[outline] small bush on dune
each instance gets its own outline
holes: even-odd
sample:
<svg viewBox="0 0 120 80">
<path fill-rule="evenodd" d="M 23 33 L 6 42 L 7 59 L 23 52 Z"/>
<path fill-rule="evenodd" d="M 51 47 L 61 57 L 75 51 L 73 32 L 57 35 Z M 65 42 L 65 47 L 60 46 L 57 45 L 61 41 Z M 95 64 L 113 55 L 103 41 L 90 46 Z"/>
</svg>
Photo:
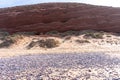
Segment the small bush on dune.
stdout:
<svg viewBox="0 0 120 80">
<path fill-rule="evenodd" d="M 77 43 L 91 43 L 87 40 L 76 40 Z"/>
<path fill-rule="evenodd" d="M 5 37 L 10 35 L 7 31 L 1 30 L 0 31 L 0 39 L 3 40 L 4 40 Z"/>
<path fill-rule="evenodd" d="M 103 35 L 105 35 L 101 32 L 89 32 L 85 34 L 84 37 L 85 38 L 92 38 L 99 39 L 103 39 Z"/>
<path fill-rule="evenodd" d="M 0 43 L 0 48 L 6 48 L 10 47 L 10 46 L 18 41 L 18 39 L 23 39 L 23 36 L 21 35 L 8 35 L 10 36 L 5 36 L 4 39 L 1 40 L 4 42 Z"/>
<path fill-rule="evenodd" d="M 39 34 L 40 33 L 33 31 L 35 32 L 18 32 L 13 35 L 25 35 L 23 36 L 35 35 Z"/>
<path fill-rule="evenodd" d="M 80 34 L 79 31 L 75 31 L 69 30 L 71 31 L 68 31 L 61 33 L 60 34 L 61 37 L 70 36 L 78 36 Z"/>
<path fill-rule="evenodd" d="M 54 31 L 50 31 L 45 34 L 50 35 L 59 35 L 61 37 L 70 36 L 71 35 L 75 35 L 75 36 L 79 35 L 79 31 L 75 31 L 71 30 L 70 31 L 62 32 Z"/>
<path fill-rule="evenodd" d="M 47 39 L 45 40 L 39 40 L 35 42 L 33 40 L 27 47 L 27 49 L 31 49 L 33 47 L 37 45 L 40 47 L 45 48 L 54 48 L 59 46 L 59 44 L 60 44 L 58 40 L 51 39 Z"/>
<path fill-rule="evenodd" d="M 0 45 L 0 48 L 7 48 L 11 46 L 13 43 L 14 45 L 14 41 L 12 40 L 7 40 L 3 41 Z"/>
<path fill-rule="evenodd" d="M 1 32 L 0 30 L 0 36 L 8 36 L 10 34 L 7 32 Z"/>
<path fill-rule="evenodd" d="M 60 46 L 59 45 L 59 41 L 52 39 L 46 39 L 44 43 L 44 44 L 46 48 L 52 48 Z"/>
<path fill-rule="evenodd" d="M 49 35 L 52 35 L 59 34 L 59 32 L 54 30 L 52 31 L 50 31 L 45 34 Z"/>
<path fill-rule="evenodd" d="M 30 49 L 36 45 L 36 42 L 32 41 L 27 47 L 27 49 Z"/>
<path fill-rule="evenodd" d="M 17 41 L 19 39 L 23 39 L 24 36 L 22 35 L 15 34 L 11 35 L 5 38 L 11 39 L 15 41 Z"/>
<path fill-rule="evenodd" d="M 0 38 L 2 42 L 0 44 L 0 48 L 7 48 L 11 46 L 13 43 L 14 45 L 14 40 L 8 37 L 9 36 L 11 35 L 6 31 L 2 30 L 0 30 Z"/>
</svg>

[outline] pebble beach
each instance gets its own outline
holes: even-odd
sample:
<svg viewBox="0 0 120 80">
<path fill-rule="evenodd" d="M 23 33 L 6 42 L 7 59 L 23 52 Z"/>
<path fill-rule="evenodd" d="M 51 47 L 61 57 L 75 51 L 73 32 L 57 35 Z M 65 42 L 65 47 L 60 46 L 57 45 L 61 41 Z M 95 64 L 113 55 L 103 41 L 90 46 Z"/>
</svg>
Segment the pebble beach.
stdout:
<svg viewBox="0 0 120 80">
<path fill-rule="evenodd" d="M 75 56 L 74 53 L 64 54 L 46 54 L 28 55 L 16 57 L 6 58 L 1 58 L 0 61 L 0 80 L 120 80 L 120 58 L 116 56 L 111 56 L 108 54 L 97 52 L 99 53 L 77 53 Z"/>
</svg>

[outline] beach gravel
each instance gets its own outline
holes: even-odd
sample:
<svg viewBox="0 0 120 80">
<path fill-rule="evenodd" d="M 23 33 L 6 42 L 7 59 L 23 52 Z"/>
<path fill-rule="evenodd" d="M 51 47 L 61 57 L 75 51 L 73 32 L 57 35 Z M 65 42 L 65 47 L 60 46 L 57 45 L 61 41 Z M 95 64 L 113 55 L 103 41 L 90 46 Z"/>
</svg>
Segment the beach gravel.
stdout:
<svg viewBox="0 0 120 80">
<path fill-rule="evenodd" d="M 112 57 L 108 54 L 97 52 L 99 53 L 78 53 L 60 54 L 48 54 L 30 55 L 20 56 L 16 57 L 6 58 L 1 58 L 0 61 L 0 80 L 120 80 L 120 58 L 118 57 Z"/>
</svg>

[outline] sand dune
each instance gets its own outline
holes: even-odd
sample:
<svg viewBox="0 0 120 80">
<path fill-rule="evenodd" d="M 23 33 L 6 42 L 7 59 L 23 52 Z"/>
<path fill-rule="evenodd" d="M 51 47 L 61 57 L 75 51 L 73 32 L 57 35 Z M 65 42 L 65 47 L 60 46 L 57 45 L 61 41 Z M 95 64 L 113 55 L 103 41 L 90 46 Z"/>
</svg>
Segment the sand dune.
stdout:
<svg viewBox="0 0 120 80">
<path fill-rule="evenodd" d="M 60 35 L 56 33 L 57 37 L 55 37 L 55 33 L 50 36 L 50 35 L 31 35 L 29 36 L 17 35 L 13 37 L 11 37 L 11 40 L 15 42 L 9 45 L 3 45 L 8 43 L 9 41 L 9 40 L 3 44 L 2 43 L 2 39 L 0 46 L 3 46 L 0 49 L 0 57 L 4 57 L 17 56 L 21 55 L 38 54 L 45 54 L 50 53 L 48 54 L 59 53 L 70 53 L 87 52 L 104 52 L 108 53 L 117 52 L 115 53 L 120 52 L 120 36 L 118 36 L 112 33 L 100 32 L 91 32 L 90 33 L 89 32 L 77 35 L 77 36 L 74 35 L 78 32 L 76 32 L 71 35 L 70 35 L 69 31 L 67 34 L 69 33 L 69 35 L 68 35 L 64 37 L 60 37 Z M 53 40 L 53 42 L 41 42 L 46 40 L 50 41 L 48 40 Z M 99 34 L 99 36 L 95 36 L 95 34 Z M 86 34 L 89 36 L 87 36 L 85 37 Z M 89 35 L 86 33 L 89 33 L 90 35 Z M 56 41 L 58 42 L 54 42 L 54 40 Z M 92 38 L 91 35 L 91 33 L 92 33 Z M 101 36 L 102 33 L 102 38 Z M 65 34 L 64 32 L 63 34 Z"/>
</svg>

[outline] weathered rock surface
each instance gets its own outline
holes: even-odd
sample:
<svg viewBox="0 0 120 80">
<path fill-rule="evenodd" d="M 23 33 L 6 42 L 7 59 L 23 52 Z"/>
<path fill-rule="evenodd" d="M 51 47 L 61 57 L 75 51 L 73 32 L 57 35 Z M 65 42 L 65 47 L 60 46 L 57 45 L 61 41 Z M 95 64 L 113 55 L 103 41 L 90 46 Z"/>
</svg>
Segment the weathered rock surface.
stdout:
<svg viewBox="0 0 120 80">
<path fill-rule="evenodd" d="M 0 9 L 0 28 L 4 30 L 6 30 L 12 33 L 14 32 L 33 31 L 41 32 L 45 32 L 53 30 L 61 31 L 74 30 L 79 30 L 90 29 L 107 31 L 120 32 L 120 8 L 114 8 L 110 7 L 98 6 L 91 5 L 78 3 L 46 3 L 42 4 L 32 5 L 27 6 L 15 7 L 10 8 L 6 8 Z"/>
</svg>

